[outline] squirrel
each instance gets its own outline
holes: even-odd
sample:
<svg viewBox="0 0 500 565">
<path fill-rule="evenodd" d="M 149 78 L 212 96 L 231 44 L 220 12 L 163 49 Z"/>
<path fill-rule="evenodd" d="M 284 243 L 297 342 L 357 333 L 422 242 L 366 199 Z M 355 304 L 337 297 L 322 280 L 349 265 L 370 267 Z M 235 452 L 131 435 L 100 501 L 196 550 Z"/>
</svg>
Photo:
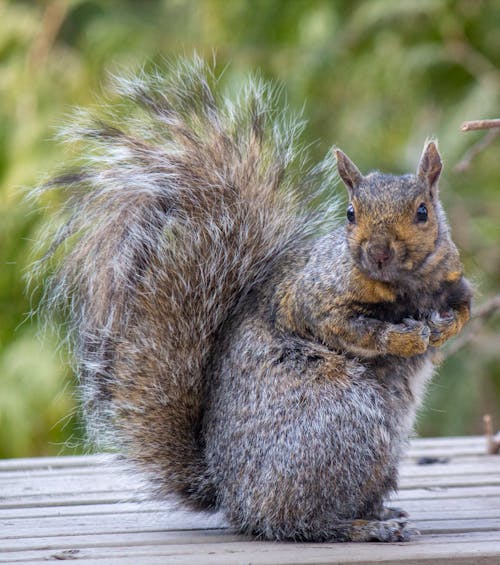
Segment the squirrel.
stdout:
<svg viewBox="0 0 500 565">
<path fill-rule="evenodd" d="M 148 477 L 157 497 L 176 496 L 192 509 L 222 510 L 235 530 L 261 539 L 305 541 L 408 541 L 415 531 L 403 510 L 384 507 L 384 500 L 397 488 L 398 464 L 434 366 L 437 348 L 462 328 L 469 316 L 472 295 L 439 200 L 438 184 L 442 163 L 435 140 L 426 143 L 415 175 L 363 174 L 339 148 L 312 168 L 298 140 L 305 124 L 277 102 L 276 90 L 254 76 L 234 98 L 223 97 L 214 69 L 197 57 L 172 64 L 170 70 L 117 79 L 117 90 L 124 104 L 108 118 L 81 117 L 67 127 L 67 137 L 82 143 L 83 166 L 50 180 L 45 189 L 63 187 L 69 192 L 60 228 L 53 234 L 45 259 L 51 267 L 44 300 L 50 311 L 63 311 L 76 360 L 80 392 L 90 438 L 124 452 L 132 465 Z M 334 189 L 338 175 L 346 186 L 349 200 L 345 221 L 338 220 L 340 205 Z"/>
</svg>

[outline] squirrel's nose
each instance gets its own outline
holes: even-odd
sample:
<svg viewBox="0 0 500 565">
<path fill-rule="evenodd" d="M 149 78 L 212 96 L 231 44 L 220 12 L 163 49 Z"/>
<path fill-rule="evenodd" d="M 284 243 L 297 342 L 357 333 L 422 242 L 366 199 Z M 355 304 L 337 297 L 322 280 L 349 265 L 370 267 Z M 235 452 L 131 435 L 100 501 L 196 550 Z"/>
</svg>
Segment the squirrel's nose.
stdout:
<svg viewBox="0 0 500 565">
<path fill-rule="evenodd" d="M 386 267 L 392 260 L 394 256 L 394 252 L 392 248 L 386 245 L 373 245 L 368 248 L 367 253 L 371 261 L 380 268 Z"/>
</svg>

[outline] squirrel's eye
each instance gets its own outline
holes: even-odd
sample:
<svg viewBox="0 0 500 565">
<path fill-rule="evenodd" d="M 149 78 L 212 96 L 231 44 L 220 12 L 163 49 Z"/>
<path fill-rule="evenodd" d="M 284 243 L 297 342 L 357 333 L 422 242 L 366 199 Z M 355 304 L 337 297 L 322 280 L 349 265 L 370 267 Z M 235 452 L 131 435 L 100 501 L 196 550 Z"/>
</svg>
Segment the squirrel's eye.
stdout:
<svg viewBox="0 0 500 565">
<path fill-rule="evenodd" d="M 426 206 L 423 202 L 418 206 L 416 216 L 417 222 L 426 222 L 428 218 L 428 211 Z"/>
<path fill-rule="evenodd" d="M 355 221 L 355 215 L 354 208 L 352 204 L 349 204 L 348 208 L 347 206 L 347 211 L 346 215 L 349 222 L 352 223 Z"/>
</svg>

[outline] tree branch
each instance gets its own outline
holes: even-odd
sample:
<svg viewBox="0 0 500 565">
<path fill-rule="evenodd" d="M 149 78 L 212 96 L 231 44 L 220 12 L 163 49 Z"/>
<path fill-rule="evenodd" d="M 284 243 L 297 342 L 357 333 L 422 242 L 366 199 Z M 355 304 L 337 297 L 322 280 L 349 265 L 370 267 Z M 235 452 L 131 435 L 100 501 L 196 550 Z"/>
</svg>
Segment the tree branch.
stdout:
<svg viewBox="0 0 500 565">
<path fill-rule="evenodd" d="M 462 124 L 461 130 L 465 132 L 467 131 L 480 130 L 487 129 L 500 128 L 500 119 L 484 119 L 486 120 L 481 120 L 467 121 Z"/>
<path fill-rule="evenodd" d="M 478 154 L 493 142 L 493 141 L 500 132 L 500 129 L 491 129 L 487 134 L 471 147 L 469 149 L 464 155 L 460 161 L 455 165 L 454 169 L 459 172 L 462 172 L 466 170 L 470 167 L 472 161 L 476 156 Z"/>
</svg>

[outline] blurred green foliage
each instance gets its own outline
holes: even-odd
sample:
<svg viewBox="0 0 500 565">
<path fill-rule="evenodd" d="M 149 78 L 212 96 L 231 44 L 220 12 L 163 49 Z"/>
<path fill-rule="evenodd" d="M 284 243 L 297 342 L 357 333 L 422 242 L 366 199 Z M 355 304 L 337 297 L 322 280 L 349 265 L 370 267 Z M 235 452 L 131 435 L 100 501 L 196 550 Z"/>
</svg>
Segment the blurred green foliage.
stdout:
<svg viewBox="0 0 500 565">
<path fill-rule="evenodd" d="M 23 201 L 22 187 L 35 185 L 67 159 L 69 152 L 54 140 L 55 128 L 64 121 L 73 105 L 95 105 L 95 94 L 106 89 L 110 73 L 197 51 L 210 59 L 216 52 L 218 65 L 233 82 L 259 68 L 264 76 L 284 84 L 290 106 L 300 109 L 305 101 L 305 115 L 309 120 L 308 137 L 315 157 L 322 156 L 332 144 L 339 144 L 365 171 L 374 168 L 398 173 L 414 169 L 425 138 L 436 134 L 446 163 L 441 192 L 468 272 L 478 286 L 478 301 L 498 290 L 500 273 L 500 160 L 498 156 L 500 137 L 471 160 L 466 170 L 458 172 L 454 167 L 484 133 L 459 133 L 459 125 L 465 120 L 499 116 L 500 1 L 494 0 L 232 0 L 94 1 L 90 0 L 0 1 L 0 457 L 69 452 L 81 437 L 72 392 L 74 386 L 66 357 L 50 332 L 36 332 L 38 322 L 26 315 L 39 298 L 36 290 L 28 296 L 23 279 L 31 260 L 30 252 L 43 227 L 51 223 L 51 211 Z M 481 414 L 490 412 L 500 427 L 500 376 L 498 318 L 479 332 L 474 342 L 446 361 L 435 381 L 419 423 L 420 433 L 442 435 L 481 432 Z"/>
</svg>

